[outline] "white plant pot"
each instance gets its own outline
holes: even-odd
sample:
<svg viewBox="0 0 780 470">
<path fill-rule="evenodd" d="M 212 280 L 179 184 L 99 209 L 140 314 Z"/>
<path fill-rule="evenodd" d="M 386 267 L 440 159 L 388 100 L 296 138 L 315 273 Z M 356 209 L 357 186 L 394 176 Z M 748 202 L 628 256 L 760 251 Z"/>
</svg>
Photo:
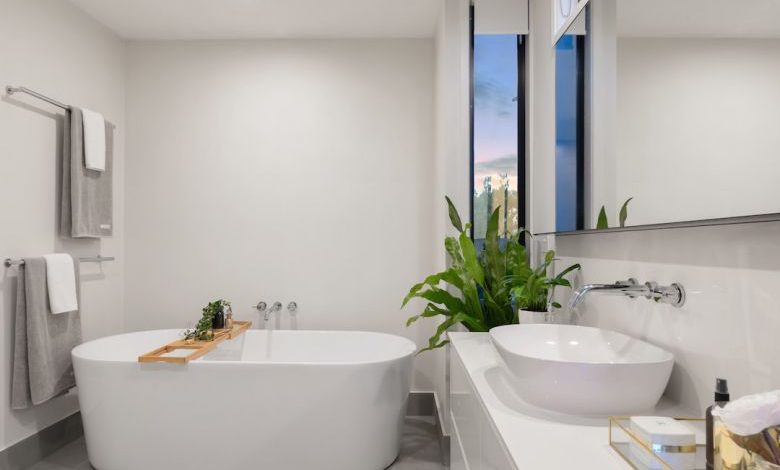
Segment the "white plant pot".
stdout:
<svg viewBox="0 0 780 470">
<path fill-rule="evenodd" d="M 547 323 L 548 312 L 539 312 L 523 310 L 519 310 L 519 324 L 530 324 Z"/>
<path fill-rule="evenodd" d="M 519 310 L 518 315 L 520 324 L 537 324 L 541 323 L 560 324 L 571 324 L 571 314 L 563 310 L 559 309 L 552 312 L 537 312 L 533 311 Z"/>
</svg>

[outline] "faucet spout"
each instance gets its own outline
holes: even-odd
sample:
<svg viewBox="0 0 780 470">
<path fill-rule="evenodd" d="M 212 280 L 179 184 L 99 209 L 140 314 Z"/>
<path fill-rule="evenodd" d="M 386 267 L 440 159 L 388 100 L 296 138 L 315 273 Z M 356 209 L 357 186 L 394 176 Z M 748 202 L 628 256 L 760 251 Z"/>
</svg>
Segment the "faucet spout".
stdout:
<svg viewBox="0 0 780 470">
<path fill-rule="evenodd" d="M 271 314 L 282 309 L 282 305 L 281 302 L 277 301 L 267 310 L 265 311 L 264 318 L 264 322 L 268 322 L 269 318 L 270 318 Z"/>
<path fill-rule="evenodd" d="M 576 289 L 569 303 L 569 308 L 574 309 L 582 302 L 589 293 L 594 292 L 613 295 L 624 295 L 631 298 L 644 297 L 662 303 L 667 303 L 679 308 L 685 303 L 685 292 L 682 286 L 676 283 L 669 286 L 660 286 L 654 282 L 647 282 L 643 284 L 639 284 L 636 279 L 631 278 L 624 281 L 619 281 L 612 284 L 590 284 L 584 285 Z"/>
<path fill-rule="evenodd" d="M 587 295 L 592 292 L 599 292 L 607 294 L 620 295 L 626 295 L 631 297 L 635 297 L 639 295 L 645 295 L 647 287 L 644 285 L 639 285 L 636 279 L 631 278 L 624 281 L 618 281 L 612 284 L 586 284 L 576 289 L 569 303 L 570 309 L 574 309 L 581 303 L 582 303 Z"/>
</svg>

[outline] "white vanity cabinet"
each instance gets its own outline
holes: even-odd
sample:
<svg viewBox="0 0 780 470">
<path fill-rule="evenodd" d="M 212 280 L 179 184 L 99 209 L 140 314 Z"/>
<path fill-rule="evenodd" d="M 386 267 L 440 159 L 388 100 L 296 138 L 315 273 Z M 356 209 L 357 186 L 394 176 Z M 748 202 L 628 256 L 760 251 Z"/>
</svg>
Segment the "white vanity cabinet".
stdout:
<svg viewBox="0 0 780 470">
<path fill-rule="evenodd" d="M 499 435 L 481 402 L 458 353 L 454 350 L 451 357 L 450 368 L 451 388 L 450 392 L 451 414 L 451 470 L 517 470 L 505 448 Z"/>
</svg>

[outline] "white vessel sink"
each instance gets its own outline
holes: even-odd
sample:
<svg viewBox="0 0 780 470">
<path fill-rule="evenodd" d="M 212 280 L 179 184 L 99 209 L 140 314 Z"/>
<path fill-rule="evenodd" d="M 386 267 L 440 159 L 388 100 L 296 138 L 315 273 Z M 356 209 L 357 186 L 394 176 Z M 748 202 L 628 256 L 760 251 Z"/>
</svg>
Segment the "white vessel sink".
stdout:
<svg viewBox="0 0 780 470">
<path fill-rule="evenodd" d="M 513 377 L 519 395 L 530 404 L 562 413 L 587 416 L 622 415 L 648 411 L 656 405 L 668 383 L 675 358 L 670 352 L 640 340 L 612 331 L 580 326 L 545 324 L 525 324 L 496 327 L 490 330 L 492 342 Z"/>
</svg>

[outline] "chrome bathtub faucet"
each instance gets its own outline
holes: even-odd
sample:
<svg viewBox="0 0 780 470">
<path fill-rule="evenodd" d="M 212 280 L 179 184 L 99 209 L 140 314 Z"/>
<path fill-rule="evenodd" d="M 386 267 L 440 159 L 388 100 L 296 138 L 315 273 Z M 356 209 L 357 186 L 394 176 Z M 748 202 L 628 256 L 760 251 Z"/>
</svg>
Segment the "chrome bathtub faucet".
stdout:
<svg viewBox="0 0 780 470">
<path fill-rule="evenodd" d="M 681 284 L 675 283 L 668 286 L 660 286 L 654 282 L 647 282 L 643 284 L 639 284 L 635 278 L 629 278 L 628 280 L 616 282 L 612 284 L 590 284 L 584 285 L 576 289 L 569 303 L 569 308 L 574 309 L 583 301 L 586 295 L 592 292 L 614 295 L 624 295 L 632 298 L 643 297 L 661 303 L 666 303 L 678 308 L 683 306 L 686 300 L 685 291 Z"/>
<path fill-rule="evenodd" d="M 268 307 L 266 302 L 260 301 L 254 307 L 259 313 L 263 314 L 263 326 L 267 328 L 267 324 L 271 316 L 274 312 L 278 312 L 282 310 L 283 306 L 281 302 L 277 301 L 272 304 L 270 308 Z M 294 301 L 290 301 L 287 306 L 286 309 L 290 314 L 294 322 L 294 317 L 297 311 L 298 307 L 297 303 Z M 293 329 L 297 329 L 294 323 Z M 257 329 L 261 328 L 258 324 Z M 277 323 L 277 329 L 279 326 L 277 321 Z"/>
<path fill-rule="evenodd" d="M 264 322 L 267 323 L 272 313 L 282 310 L 282 306 L 281 302 L 277 301 L 265 312 L 264 318 Z"/>
<path fill-rule="evenodd" d="M 259 312 L 264 314 L 263 317 L 264 322 L 267 322 L 269 320 L 270 316 L 273 312 L 281 310 L 282 306 L 281 302 L 277 301 L 268 309 L 266 302 L 260 301 L 253 307 Z"/>
</svg>

